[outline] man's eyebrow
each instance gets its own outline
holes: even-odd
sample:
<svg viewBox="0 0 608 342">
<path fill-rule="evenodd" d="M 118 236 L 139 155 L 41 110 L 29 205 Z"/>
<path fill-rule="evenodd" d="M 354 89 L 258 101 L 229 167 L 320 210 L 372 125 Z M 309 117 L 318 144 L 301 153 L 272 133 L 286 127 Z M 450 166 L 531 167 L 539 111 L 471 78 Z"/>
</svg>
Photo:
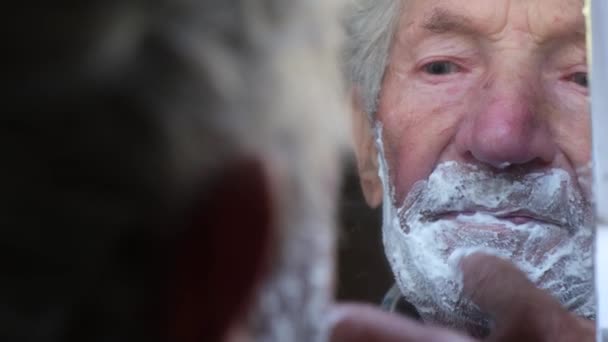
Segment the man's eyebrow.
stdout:
<svg viewBox="0 0 608 342">
<path fill-rule="evenodd" d="M 444 9 L 439 9 L 437 8 L 432 11 L 432 14 L 423 20 L 421 27 L 426 30 L 431 32 L 440 34 L 450 32 L 462 32 L 469 33 L 473 31 L 471 20 L 467 17 L 450 12 Z"/>
<path fill-rule="evenodd" d="M 460 14 L 454 13 L 446 9 L 440 8 L 434 8 L 422 21 L 420 27 L 425 30 L 434 34 L 453 33 L 460 33 L 471 34 L 477 30 L 471 18 Z M 546 32 L 541 39 L 541 43 L 549 41 L 562 40 L 566 37 L 572 41 L 585 41 L 586 35 L 584 21 L 582 18 L 572 22 L 562 23 L 559 29 L 552 32 Z"/>
</svg>

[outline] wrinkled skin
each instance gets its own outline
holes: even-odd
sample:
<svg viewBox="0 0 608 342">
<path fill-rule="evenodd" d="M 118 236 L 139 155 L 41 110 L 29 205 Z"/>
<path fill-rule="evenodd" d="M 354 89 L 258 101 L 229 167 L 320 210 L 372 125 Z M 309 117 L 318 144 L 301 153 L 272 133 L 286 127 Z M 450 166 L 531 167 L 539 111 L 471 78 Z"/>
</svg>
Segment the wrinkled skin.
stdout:
<svg viewBox="0 0 608 342">
<path fill-rule="evenodd" d="M 543 172 L 550 169 L 565 170 L 574 181 L 574 186 L 587 196 L 590 158 L 590 125 L 589 121 L 584 17 L 581 12 L 583 0 L 475 0 L 464 2 L 453 0 L 411 0 L 405 2 L 392 46 L 375 117 L 382 126 L 384 154 L 388 166 L 394 204 L 399 207 L 416 182 L 426 179 L 439 164 L 450 161 L 480 166 L 500 172 Z M 593 337 L 593 325 L 571 316 L 545 293 L 527 284 L 521 274 L 513 269 L 500 279 L 488 276 L 493 281 L 481 281 L 481 292 L 503 291 L 503 285 L 515 282 L 528 296 L 509 292 L 480 304 L 477 294 L 471 294 L 473 300 L 497 319 L 490 339 L 505 340 L 504 336 L 521 340 L 555 341 L 572 339 L 573 335 L 561 334 L 558 339 L 554 333 L 565 330 L 582 340 Z M 377 175 L 377 152 L 369 129 L 364 129 L 366 114 L 359 109 L 355 116 L 355 136 L 362 186 L 368 202 L 373 208 L 382 202 L 382 187 Z M 499 309 L 501 299 L 511 303 L 519 315 L 503 308 Z M 526 221 L 526 217 L 508 217 L 511 222 Z M 489 260 L 492 267 L 511 267 Z M 532 304 L 519 304 L 523 296 L 530 299 Z M 521 315 L 528 310 L 537 314 Z"/>
<path fill-rule="evenodd" d="M 474 0 L 463 7 L 461 1 L 407 1 L 394 44 L 382 89 L 377 117 L 385 128 L 385 146 L 398 202 L 407 194 L 413 183 L 426 177 L 439 162 L 446 161 L 484 164 L 497 168 L 510 164 L 534 168 L 561 168 L 576 176 L 576 171 L 590 162 L 590 136 L 585 75 L 587 71 L 581 0 L 492 1 Z"/>
</svg>

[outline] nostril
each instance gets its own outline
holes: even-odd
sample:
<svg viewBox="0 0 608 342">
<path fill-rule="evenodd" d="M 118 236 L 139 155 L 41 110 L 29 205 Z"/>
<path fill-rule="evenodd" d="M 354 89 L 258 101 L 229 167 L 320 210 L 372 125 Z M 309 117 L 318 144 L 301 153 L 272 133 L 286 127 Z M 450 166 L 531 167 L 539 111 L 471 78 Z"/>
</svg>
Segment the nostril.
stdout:
<svg viewBox="0 0 608 342">
<path fill-rule="evenodd" d="M 495 164 L 484 162 L 484 164 L 490 167 L 499 173 L 507 172 L 514 175 L 521 174 L 527 174 L 534 171 L 539 171 L 544 170 L 551 165 L 551 162 L 544 161 L 542 158 L 535 158 L 524 163 L 520 163 L 504 162 L 499 164 Z M 479 163 L 479 160 L 476 161 Z"/>
<path fill-rule="evenodd" d="M 467 151 L 462 154 L 463 161 L 470 164 L 476 164 L 480 162 L 475 157 L 471 151 Z"/>
</svg>

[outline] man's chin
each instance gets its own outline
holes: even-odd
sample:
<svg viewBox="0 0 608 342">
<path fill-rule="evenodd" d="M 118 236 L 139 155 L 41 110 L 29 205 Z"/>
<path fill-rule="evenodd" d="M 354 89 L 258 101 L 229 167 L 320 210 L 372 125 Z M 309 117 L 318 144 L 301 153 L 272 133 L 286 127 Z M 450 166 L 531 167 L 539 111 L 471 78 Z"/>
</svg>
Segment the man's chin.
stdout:
<svg viewBox="0 0 608 342">
<path fill-rule="evenodd" d="M 586 273 L 585 261 L 589 259 L 582 255 L 592 248 L 586 245 L 586 238 L 579 238 L 578 242 L 572 239 L 565 228 L 537 220 L 529 220 L 519 225 L 507 220 L 495 219 L 483 222 L 460 217 L 437 220 L 433 225 L 426 225 L 427 233 L 433 228 L 437 229 L 433 244 L 428 244 L 426 240 L 418 241 L 414 240 L 401 247 L 402 257 L 410 262 L 397 263 L 388 255 L 394 267 L 405 267 L 395 271 L 405 299 L 415 306 L 423 320 L 429 323 L 453 328 L 475 337 L 483 337 L 488 334 L 491 324 L 490 318 L 484 314 L 471 302 L 461 296 L 458 275 L 453 262 L 458 256 L 478 251 L 508 259 L 514 263 L 539 287 L 548 291 L 571 311 L 580 316 L 588 317 L 587 311 L 593 306 L 589 301 L 592 296 L 591 281 L 585 277 Z M 401 234 L 397 229 L 397 234 L 387 236 L 393 240 L 386 244 L 390 251 L 397 236 Z M 410 234 L 416 234 L 417 230 L 412 230 Z"/>
<path fill-rule="evenodd" d="M 549 292 L 569 310 L 580 316 L 593 311 L 592 270 L 592 252 L 593 232 L 590 219 L 590 207 L 577 189 L 573 180 L 565 170 L 556 169 L 518 174 L 492 172 L 475 166 L 449 162 L 438 165 L 427 179 L 416 184 L 400 205 L 391 196 L 394 192 L 386 169 L 382 170 L 385 195 L 383 209 L 383 239 L 386 255 L 405 299 L 415 306 L 425 321 L 465 331 L 474 336 L 482 336 L 489 331 L 490 320 L 481 313 L 476 306 L 461 296 L 462 279 L 457 266 L 453 262 L 460 253 L 483 252 L 508 260 L 517 266 L 536 286 Z"/>
</svg>

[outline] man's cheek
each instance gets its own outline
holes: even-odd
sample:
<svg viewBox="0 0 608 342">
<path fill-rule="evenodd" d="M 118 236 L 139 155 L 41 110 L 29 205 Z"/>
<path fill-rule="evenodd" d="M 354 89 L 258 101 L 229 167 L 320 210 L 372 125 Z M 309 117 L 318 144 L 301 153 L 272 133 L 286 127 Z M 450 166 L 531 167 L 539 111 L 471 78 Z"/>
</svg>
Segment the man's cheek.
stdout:
<svg viewBox="0 0 608 342">
<path fill-rule="evenodd" d="M 568 159 L 572 162 L 573 166 L 577 172 L 581 168 L 586 168 L 591 161 L 591 134 L 586 127 L 580 127 L 577 123 L 573 123 L 567 126 L 567 124 L 560 128 L 560 133 L 557 137 L 557 141 L 558 145 Z"/>
<path fill-rule="evenodd" d="M 385 181 L 389 180 L 389 185 L 393 193 L 395 203 L 399 205 L 410 187 L 417 179 L 425 176 L 425 165 L 429 163 L 427 159 L 429 152 L 424 145 L 420 143 L 420 139 L 426 139 L 423 134 L 420 138 L 414 129 L 412 131 L 412 123 L 413 113 L 404 113 L 396 117 L 385 117 L 380 123 L 382 128 L 376 133 L 381 135 L 377 143 L 382 145 L 380 151 L 379 157 L 384 161 L 380 163 L 386 166 L 386 170 L 380 170 L 380 172 L 388 172 L 388 174 L 381 175 Z M 407 123 L 404 118 L 410 119 Z"/>
<path fill-rule="evenodd" d="M 426 179 L 433 169 L 435 165 L 435 160 L 430 156 L 435 154 L 425 149 L 402 149 L 400 158 L 397 161 L 392 169 L 391 176 L 392 184 L 394 191 L 394 204 L 399 208 L 414 184 L 418 181 Z"/>
<path fill-rule="evenodd" d="M 466 82 L 459 84 L 451 83 L 432 86 L 415 79 L 410 79 L 410 84 L 401 84 L 394 78 L 387 80 L 388 90 L 382 96 L 377 117 L 382 125 L 382 142 L 389 173 L 391 186 L 394 192 L 394 200 L 396 204 L 401 204 L 414 184 L 418 181 L 426 179 L 440 161 L 451 160 L 459 160 L 458 156 L 453 154 L 448 147 L 455 135 L 460 124 L 465 119 L 470 108 L 478 107 L 475 103 L 471 103 L 470 93 L 473 85 Z M 395 89 L 406 89 L 406 91 L 392 91 Z"/>
<path fill-rule="evenodd" d="M 393 199 L 399 207 L 415 183 L 421 180 L 425 180 L 433 170 L 437 164 L 440 155 L 445 146 L 446 139 L 441 137 L 442 136 L 428 126 L 425 128 L 421 128 L 410 130 L 404 130 L 402 134 L 403 138 L 398 143 L 395 147 L 387 149 L 394 152 L 388 158 L 387 163 L 390 175 L 391 185 L 395 196 Z"/>
<path fill-rule="evenodd" d="M 560 106 L 555 100 L 541 108 L 541 112 L 549 123 L 551 134 L 560 152 L 555 163 L 559 166 L 574 172 L 580 186 L 585 193 L 590 193 L 591 175 L 591 126 L 589 114 L 589 109 L 587 103 L 572 103 L 567 106 Z"/>
<path fill-rule="evenodd" d="M 458 115 L 454 115 L 450 118 L 438 119 L 433 118 L 435 112 L 431 111 L 424 123 L 404 130 L 400 135 L 401 139 L 395 143 L 394 147 L 385 150 L 393 152 L 389 157 L 388 163 L 396 204 L 400 205 L 416 182 L 426 180 L 439 162 L 449 160 L 460 160 L 450 145 L 459 124 Z"/>
</svg>

